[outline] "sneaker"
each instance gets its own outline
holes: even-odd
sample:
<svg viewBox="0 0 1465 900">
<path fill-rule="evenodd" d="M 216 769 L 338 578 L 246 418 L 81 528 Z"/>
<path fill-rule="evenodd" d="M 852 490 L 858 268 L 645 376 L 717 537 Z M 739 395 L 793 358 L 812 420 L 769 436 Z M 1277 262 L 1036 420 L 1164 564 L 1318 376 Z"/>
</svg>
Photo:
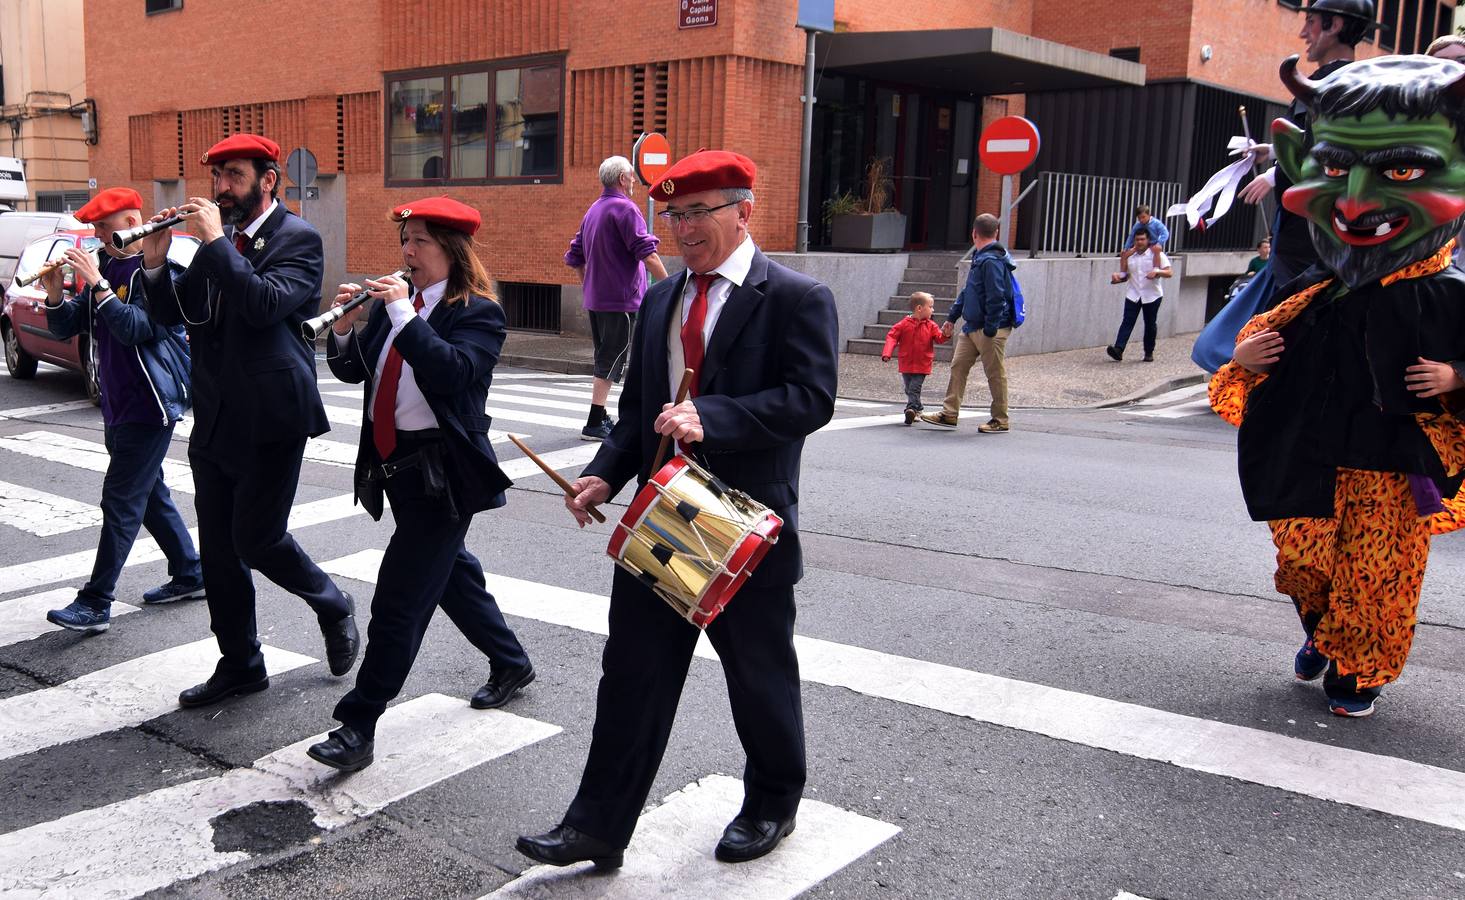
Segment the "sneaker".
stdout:
<svg viewBox="0 0 1465 900">
<path fill-rule="evenodd" d="M 1378 688 L 1354 692 L 1338 693 L 1328 697 L 1330 711 L 1337 716 L 1354 718 L 1369 717 L 1375 712 L 1375 703 L 1378 697 Z"/>
<path fill-rule="evenodd" d="M 70 630 L 86 633 L 99 633 L 107 631 L 110 626 L 110 609 L 97 609 L 86 605 L 77 600 L 64 608 L 50 611 L 45 615 L 48 622 Z"/>
<path fill-rule="evenodd" d="M 604 441 L 610 436 L 613 425 L 612 421 L 608 417 L 596 425 L 588 425 L 581 429 L 581 439 L 587 441 Z"/>
<path fill-rule="evenodd" d="M 918 418 L 923 422 L 944 427 L 955 428 L 959 422 L 956 416 L 949 416 L 943 412 L 932 414 L 921 414 Z"/>
<path fill-rule="evenodd" d="M 143 603 L 147 605 L 158 605 L 182 600 L 205 599 L 205 590 L 202 580 L 186 581 L 175 578 L 165 584 L 146 591 L 143 595 Z"/>
<path fill-rule="evenodd" d="M 1329 661 L 1321 652 L 1316 649 L 1313 639 L 1309 637 L 1295 655 L 1294 668 L 1296 678 L 1301 681 L 1310 682 L 1317 680 L 1325 673 L 1328 667 Z"/>
<path fill-rule="evenodd" d="M 1115 346 L 1111 345 L 1106 348 L 1106 354 L 1112 359 L 1116 361 L 1122 361 L 1123 357 L 1123 351 Z"/>
<path fill-rule="evenodd" d="M 918 415 L 918 411 L 912 407 L 907 407 L 904 411 L 904 424 L 908 426 L 912 425 Z"/>
<path fill-rule="evenodd" d="M 1147 362 L 1151 362 L 1155 361 L 1152 353 L 1146 353 L 1141 361 Z"/>
<path fill-rule="evenodd" d="M 979 426 L 977 430 L 981 433 L 993 434 L 994 433 L 1007 433 L 1010 429 L 1009 425 L 1001 423 L 995 420 L 991 420 Z"/>
</svg>

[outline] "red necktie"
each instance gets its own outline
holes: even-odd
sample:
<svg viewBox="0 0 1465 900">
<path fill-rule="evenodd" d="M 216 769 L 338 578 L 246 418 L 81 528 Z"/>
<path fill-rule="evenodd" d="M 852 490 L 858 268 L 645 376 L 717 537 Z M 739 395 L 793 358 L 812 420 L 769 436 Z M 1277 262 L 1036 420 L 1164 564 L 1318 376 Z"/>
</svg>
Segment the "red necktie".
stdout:
<svg viewBox="0 0 1465 900">
<path fill-rule="evenodd" d="M 372 407 L 372 423 L 373 439 L 380 459 L 385 461 L 396 447 L 395 406 L 403 360 L 394 343 L 388 352 Z M 420 291 L 413 299 L 414 311 L 420 312 L 424 304 L 423 297 Z"/>
<path fill-rule="evenodd" d="M 248 244 L 248 235 L 242 230 L 237 230 L 234 236 L 234 244 L 238 252 L 243 254 Z"/>
<path fill-rule="evenodd" d="M 719 276 L 714 273 L 692 275 L 696 286 L 696 292 L 687 316 L 681 330 L 681 336 L 685 367 L 694 371 L 695 375 L 692 381 L 690 396 L 695 397 L 699 394 L 698 386 L 705 350 L 703 334 L 708 304 L 708 290 Z"/>
</svg>

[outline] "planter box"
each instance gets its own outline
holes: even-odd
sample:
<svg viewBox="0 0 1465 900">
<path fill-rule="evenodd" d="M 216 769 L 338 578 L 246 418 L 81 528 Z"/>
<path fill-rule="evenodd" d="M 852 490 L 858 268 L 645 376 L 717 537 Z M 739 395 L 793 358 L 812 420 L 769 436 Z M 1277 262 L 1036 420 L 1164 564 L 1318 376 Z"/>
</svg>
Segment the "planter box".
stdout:
<svg viewBox="0 0 1465 900">
<path fill-rule="evenodd" d="M 831 245 L 839 249 L 875 251 L 897 251 L 904 248 L 906 233 L 906 215 L 894 211 L 868 215 L 838 215 L 833 217 L 831 224 Z"/>
</svg>

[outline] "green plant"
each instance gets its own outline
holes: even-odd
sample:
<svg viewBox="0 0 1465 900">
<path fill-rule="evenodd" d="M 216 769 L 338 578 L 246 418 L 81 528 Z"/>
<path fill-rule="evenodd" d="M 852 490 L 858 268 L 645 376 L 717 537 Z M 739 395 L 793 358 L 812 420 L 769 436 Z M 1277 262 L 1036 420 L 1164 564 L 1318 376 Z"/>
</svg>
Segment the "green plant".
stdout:
<svg viewBox="0 0 1465 900">
<path fill-rule="evenodd" d="M 823 220 L 826 226 L 831 224 L 833 219 L 838 216 L 859 214 L 863 212 L 861 201 L 849 190 L 824 201 L 823 208 Z"/>
</svg>

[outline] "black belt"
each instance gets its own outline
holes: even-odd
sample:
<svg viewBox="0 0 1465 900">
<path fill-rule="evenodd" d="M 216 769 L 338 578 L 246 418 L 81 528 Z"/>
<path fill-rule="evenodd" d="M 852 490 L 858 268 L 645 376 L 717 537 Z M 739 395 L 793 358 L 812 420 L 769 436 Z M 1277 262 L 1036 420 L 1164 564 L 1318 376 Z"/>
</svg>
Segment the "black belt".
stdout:
<svg viewBox="0 0 1465 900">
<path fill-rule="evenodd" d="M 394 458 L 368 468 L 367 477 L 372 480 L 386 480 L 405 470 L 419 467 L 424 461 L 424 453 L 420 450 L 400 455 L 393 453 Z M 420 448 L 442 443 L 442 432 L 437 428 L 412 431 L 397 431 L 398 450 L 414 447 Z"/>
</svg>

